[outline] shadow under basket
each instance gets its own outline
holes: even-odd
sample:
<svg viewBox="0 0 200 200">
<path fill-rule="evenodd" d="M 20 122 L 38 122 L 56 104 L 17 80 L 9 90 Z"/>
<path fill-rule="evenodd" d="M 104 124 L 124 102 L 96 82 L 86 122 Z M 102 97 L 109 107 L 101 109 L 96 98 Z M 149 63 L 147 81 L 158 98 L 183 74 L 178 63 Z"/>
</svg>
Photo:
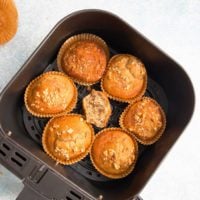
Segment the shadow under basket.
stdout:
<svg viewBox="0 0 200 200">
<path fill-rule="evenodd" d="M 60 21 L 47 36 L 23 66 L 6 87 L 1 94 L 0 105 L 0 163 L 21 179 L 23 179 L 24 188 L 17 199 L 20 200 L 27 199 L 31 200 L 36 199 L 72 200 L 93 199 L 120 200 L 137 198 L 138 195 L 155 171 L 162 160 L 181 134 L 188 123 L 192 115 L 194 107 L 194 92 L 190 79 L 180 66 L 150 42 L 143 36 L 121 19 L 111 13 L 99 10 L 83 10 L 71 14 Z M 146 67 L 148 75 L 148 87 L 145 95 L 156 99 L 160 104 L 165 112 L 167 120 L 167 126 L 165 132 L 158 142 L 152 145 L 148 146 L 139 145 L 139 157 L 137 163 L 133 172 L 125 178 L 118 180 L 112 180 L 105 177 L 98 173 L 91 164 L 89 157 L 71 166 L 66 166 L 60 165 L 46 155 L 41 146 L 41 138 L 42 130 L 48 119 L 43 119 L 34 117 L 27 111 L 24 105 L 23 97 L 25 89 L 29 82 L 37 76 L 46 71 L 53 70 L 57 70 L 56 61 L 56 57 L 60 47 L 66 39 L 73 35 L 86 32 L 95 34 L 104 39 L 110 48 L 111 55 L 118 53 L 127 53 L 135 55 L 142 60 Z M 127 104 L 114 101 L 111 101 L 113 112 L 107 127 L 119 126 L 118 121 L 119 116 Z M 73 112 L 82 113 L 81 99 L 89 92 L 87 87 L 77 85 L 79 93 L 77 105 Z M 99 82 L 92 87 L 96 89 L 100 89 Z M 100 130 L 94 127 L 96 132 Z"/>
</svg>

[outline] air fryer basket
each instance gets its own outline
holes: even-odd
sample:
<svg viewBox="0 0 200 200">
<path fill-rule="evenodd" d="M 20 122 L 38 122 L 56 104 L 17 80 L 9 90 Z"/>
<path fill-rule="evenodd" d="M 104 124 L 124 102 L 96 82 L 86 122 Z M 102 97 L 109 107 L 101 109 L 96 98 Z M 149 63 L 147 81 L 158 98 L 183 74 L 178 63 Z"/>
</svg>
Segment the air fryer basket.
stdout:
<svg viewBox="0 0 200 200">
<path fill-rule="evenodd" d="M 115 15 L 104 11 L 96 10 L 82 10 L 74 13 L 62 19 L 48 35 L 20 70 L 13 78 L 1 94 L 0 103 L 0 162 L 18 177 L 22 179 L 25 187 L 17 199 L 66 199 L 70 200 L 85 199 L 103 199 L 114 200 L 130 199 L 136 196 L 145 185 L 164 157 L 181 134 L 189 121 L 193 112 L 194 104 L 194 94 L 191 82 L 187 75 L 179 65 L 152 44 L 143 36 Z M 144 63 L 147 69 L 148 75 L 148 88 L 145 95 L 150 96 L 157 100 L 163 108 L 167 116 L 167 124 L 166 131 L 158 142 L 153 145 L 146 147 L 140 146 L 140 155 L 134 170 L 129 176 L 120 180 L 112 181 L 99 174 L 92 166 L 88 157 L 78 163 L 71 166 L 56 165 L 54 161 L 43 152 L 41 145 L 41 139 L 42 128 L 45 124 L 46 120 L 33 117 L 27 111 L 24 106 L 23 97 L 24 91 L 29 82 L 38 75 L 49 70 L 56 70 L 56 56 L 60 47 L 65 40 L 72 35 L 84 32 L 93 33 L 103 38 L 109 46 L 112 54 L 121 53 L 130 53 L 140 58 Z M 126 104 L 119 103 L 111 101 L 114 112 L 108 126 L 116 126 L 118 117 Z M 74 111 L 81 113 L 81 100 L 88 92 L 87 88 L 82 86 L 78 86 L 79 94 L 79 101 L 77 107 Z M 96 84 L 94 87 L 98 89 L 100 85 Z"/>
</svg>

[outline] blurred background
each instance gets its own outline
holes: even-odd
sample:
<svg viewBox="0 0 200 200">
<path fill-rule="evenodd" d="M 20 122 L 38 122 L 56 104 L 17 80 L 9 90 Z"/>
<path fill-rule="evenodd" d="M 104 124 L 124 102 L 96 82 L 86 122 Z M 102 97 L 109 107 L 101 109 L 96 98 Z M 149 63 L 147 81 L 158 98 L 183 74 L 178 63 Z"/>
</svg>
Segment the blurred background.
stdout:
<svg viewBox="0 0 200 200">
<path fill-rule="evenodd" d="M 87 0 L 83 1 L 79 0 L 42 0 L 38 1 L 34 0 L 15 0 L 16 5 L 19 13 L 19 24 L 17 33 L 11 41 L 4 45 L 0 45 L 0 91 L 2 90 L 44 38 L 60 19 L 74 11 L 91 8 L 107 10 L 116 14 L 136 29 L 175 60 L 186 70 L 192 81 L 195 89 L 196 97 L 196 105 L 194 114 L 192 120 L 181 137 L 162 163 L 154 175 L 140 194 L 145 200 L 168 200 L 199 199 L 200 173 L 200 156 L 199 152 L 200 142 L 200 102 L 199 104 L 200 90 L 199 68 L 200 63 L 199 59 L 200 51 L 200 0 L 181 0 L 177 1 L 171 0 L 165 0 L 161 1 L 157 0 L 142 0 L 138 1 L 130 0 L 123 1 L 117 0 L 101 0 L 97 1 Z M 0 165 L 0 200 L 14 200 L 23 187 L 22 182 Z"/>
</svg>

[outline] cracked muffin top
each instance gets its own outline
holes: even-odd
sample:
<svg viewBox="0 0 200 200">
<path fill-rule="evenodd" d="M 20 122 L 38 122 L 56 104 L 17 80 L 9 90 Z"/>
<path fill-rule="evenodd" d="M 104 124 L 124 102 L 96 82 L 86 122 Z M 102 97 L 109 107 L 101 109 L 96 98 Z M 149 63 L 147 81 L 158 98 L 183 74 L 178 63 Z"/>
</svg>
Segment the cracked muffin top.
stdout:
<svg viewBox="0 0 200 200">
<path fill-rule="evenodd" d="M 162 134 L 165 128 L 166 122 L 166 118 L 164 112 L 158 103 L 154 100 L 148 97 L 143 97 L 142 99 L 128 106 L 125 110 L 120 119 L 120 125 L 126 130 L 135 135 L 136 139 L 140 142 L 144 144 L 151 144 L 157 141 Z"/>
<path fill-rule="evenodd" d="M 74 107 L 76 103 L 77 95 L 77 90 L 75 85 L 72 80 L 63 73 L 59 72 L 55 72 L 51 71 L 52 72 L 47 72 L 39 76 L 30 83 L 26 89 L 25 94 L 25 104 L 28 111 L 34 115 L 40 117 L 49 117 L 71 111 Z"/>
<path fill-rule="evenodd" d="M 72 164 L 84 158 L 88 153 L 92 144 L 94 136 L 94 131 L 91 125 L 84 120 L 83 116 L 76 114 L 69 114 L 57 117 L 51 119 L 46 126 L 43 133 L 42 143 L 45 151 L 48 155 L 58 162 L 62 164 Z"/>
<path fill-rule="evenodd" d="M 147 81 L 147 75 L 145 67 L 143 63 L 137 58 L 131 55 L 127 54 L 119 54 L 112 57 L 108 64 L 108 68 L 106 71 L 105 75 L 103 76 L 101 85 L 103 90 L 112 98 L 116 100 L 118 100 L 126 102 L 130 102 L 135 100 L 136 99 L 142 97 L 146 89 Z"/>
<path fill-rule="evenodd" d="M 133 169 L 137 158 L 138 150 L 137 143 L 134 138 L 131 135 L 119 128 L 108 128 L 99 132 L 96 137 L 93 144 L 91 151 L 91 158 L 94 165 L 97 170 L 104 175 L 110 178 L 120 178 L 124 177 L 130 173 Z"/>
<path fill-rule="evenodd" d="M 91 34 L 81 34 L 72 37 L 67 40 L 63 45 L 60 50 L 58 56 L 58 68 L 65 73 L 71 77 L 77 83 L 85 85 L 89 85 L 95 83 L 100 80 L 106 69 L 109 51 L 105 43 L 102 39 L 95 35 Z"/>
</svg>

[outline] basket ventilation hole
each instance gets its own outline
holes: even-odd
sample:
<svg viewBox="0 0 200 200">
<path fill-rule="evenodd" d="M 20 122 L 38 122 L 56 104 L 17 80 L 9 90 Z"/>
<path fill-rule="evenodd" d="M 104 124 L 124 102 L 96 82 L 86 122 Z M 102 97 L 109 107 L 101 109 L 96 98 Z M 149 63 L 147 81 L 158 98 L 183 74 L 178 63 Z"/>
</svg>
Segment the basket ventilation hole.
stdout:
<svg viewBox="0 0 200 200">
<path fill-rule="evenodd" d="M 10 151 L 10 148 L 7 144 L 3 143 L 3 147 L 7 150 Z"/>
<path fill-rule="evenodd" d="M 6 153 L 4 152 L 0 149 L 0 156 L 1 154 L 4 158 L 6 155 Z"/>
<path fill-rule="evenodd" d="M 90 171 L 86 172 L 91 176 L 92 176 L 92 172 Z"/>
<path fill-rule="evenodd" d="M 19 153 L 17 152 L 15 152 L 15 155 L 25 162 L 27 159 Z"/>
<path fill-rule="evenodd" d="M 73 199 L 67 196 L 66 199 L 69 200 L 73 200 Z"/>
<path fill-rule="evenodd" d="M 41 138 L 41 136 L 39 134 L 35 134 L 36 137 L 39 141 Z"/>
<path fill-rule="evenodd" d="M 14 158 L 12 156 L 11 161 L 13 162 L 20 167 L 22 167 L 23 166 L 21 162 L 20 162 Z"/>
<path fill-rule="evenodd" d="M 69 200 L 81 200 L 82 198 L 82 197 L 73 191 L 68 192 L 71 194 L 68 196 L 66 196 L 66 199 Z"/>
</svg>

